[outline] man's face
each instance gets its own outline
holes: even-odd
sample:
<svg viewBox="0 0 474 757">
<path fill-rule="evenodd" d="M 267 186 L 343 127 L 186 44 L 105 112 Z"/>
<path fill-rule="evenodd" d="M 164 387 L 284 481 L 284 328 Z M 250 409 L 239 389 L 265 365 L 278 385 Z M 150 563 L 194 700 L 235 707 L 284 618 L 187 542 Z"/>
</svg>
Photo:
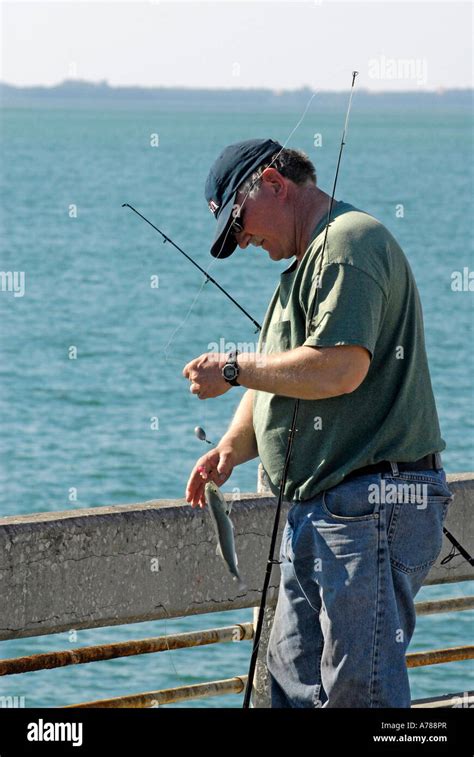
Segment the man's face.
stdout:
<svg viewBox="0 0 474 757">
<path fill-rule="evenodd" d="M 238 192 L 236 203 L 241 206 L 240 215 L 235 217 L 244 229 L 234 234 L 236 241 L 240 248 L 244 249 L 250 244 L 265 249 L 272 260 L 279 260 L 292 257 L 295 253 L 293 214 L 288 201 L 288 181 L 272 168 L 266 168 L 262 175 L 262 182 L 258 192 L 253 198 Z"/>
</svg>

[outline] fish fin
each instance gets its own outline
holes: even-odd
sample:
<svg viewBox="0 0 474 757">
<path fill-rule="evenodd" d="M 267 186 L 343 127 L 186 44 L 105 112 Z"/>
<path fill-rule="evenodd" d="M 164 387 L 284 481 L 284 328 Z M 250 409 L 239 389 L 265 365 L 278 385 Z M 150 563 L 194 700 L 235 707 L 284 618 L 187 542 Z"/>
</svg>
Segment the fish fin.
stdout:
<svg viewBox="0 0 474 757">
<path fill-rule="evenodd" d="M 220 544 L 218 541 L 216 548 L 216 555 L 220 556 L 223 560 L 224 559 L 223 556 L 222 549 Z"/>
<path fill-rule="evenodd" d="M 236 566 L 238 566 L 238 559 L 237 554 L 238 553 L 234 552 L 235 562 Z"/>
</svg>

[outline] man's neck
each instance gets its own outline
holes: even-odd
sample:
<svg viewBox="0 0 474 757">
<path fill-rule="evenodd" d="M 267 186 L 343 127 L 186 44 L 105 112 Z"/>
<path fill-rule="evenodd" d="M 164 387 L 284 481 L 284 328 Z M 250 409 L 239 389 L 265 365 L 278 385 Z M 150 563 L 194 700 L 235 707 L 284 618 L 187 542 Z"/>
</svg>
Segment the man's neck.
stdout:
<svg viewBox="0 0 474 757">
<path fill-rule="evenodd" d="M 318 224 L 324 217 L 328 215 L 331 197 L 314 185 L 302 188 L 298 200 L 298 214 L 302 219 L 301 227 L 296 229 L 297 235 L 297 248 L 298 252 L 295 256 L 299 265 L 306 252 L 313 232 Z"/>
</svg>

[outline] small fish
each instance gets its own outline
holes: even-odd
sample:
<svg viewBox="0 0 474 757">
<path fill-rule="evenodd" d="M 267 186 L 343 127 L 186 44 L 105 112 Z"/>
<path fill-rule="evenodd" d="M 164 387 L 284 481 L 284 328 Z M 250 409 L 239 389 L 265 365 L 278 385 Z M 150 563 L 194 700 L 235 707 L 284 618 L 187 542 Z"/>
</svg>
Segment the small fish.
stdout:
<svg viewBox="0 0 474 757">
<path fill-rule="evenodd" d="M 238 563 L 235 546 L 233 525 L 229 517 L 232 505 L 232 503 L 225 500 L 220 490 L 214 482 L 210 481 L 205 484 L 204 492 L 206 503 L 208 504 L 215 529 L 218 543 L 216 551 L 223 559 L 232 575 L 234 581 L 237 581 L 239 589 L 245 589 L 246 587 L 241 578 L 237 567 Z"/>
</svg>

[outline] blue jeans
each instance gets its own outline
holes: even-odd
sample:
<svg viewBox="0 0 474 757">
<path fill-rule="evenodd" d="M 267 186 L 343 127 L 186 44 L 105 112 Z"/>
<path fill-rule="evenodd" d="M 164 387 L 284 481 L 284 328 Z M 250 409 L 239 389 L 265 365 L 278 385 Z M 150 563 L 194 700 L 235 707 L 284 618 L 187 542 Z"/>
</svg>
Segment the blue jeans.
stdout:
<svg viewBox="0 0 474 757">
<path fill-rule="evenodd" d="M 281 578 L 277 608 L 268 646 L 267 661 L 271 687 L 272 707 L 312 708 L 317 707 L 378 708 L 409 708 L 411 701 L 405 654 L 415 628 L 414 598 L 441 550 L 443 525 L 452 495 L 443 469 L 411 472 L 400 471 L 393 463 L 391 473 L 362 475 L 345 481 L 309 500 L 295 502 L 289 510 L 280 548 Z"/>
</svg>

